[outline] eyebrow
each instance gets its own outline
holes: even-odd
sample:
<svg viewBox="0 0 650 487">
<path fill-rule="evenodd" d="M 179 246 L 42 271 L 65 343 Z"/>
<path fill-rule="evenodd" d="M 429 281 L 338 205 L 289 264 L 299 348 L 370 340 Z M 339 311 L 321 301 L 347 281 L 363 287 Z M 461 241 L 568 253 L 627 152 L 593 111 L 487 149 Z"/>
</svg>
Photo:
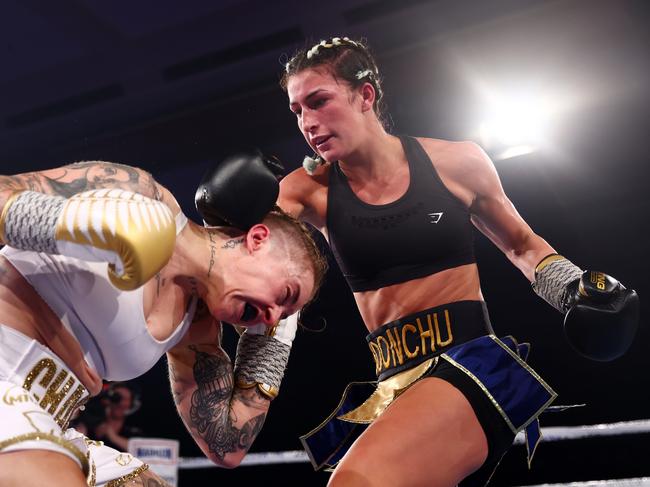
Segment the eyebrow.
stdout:
<svg viewBox="0 0 650 487">
<path fill-rule="evenodd" d="M 308 101 L 312 98 L 318 94 L 323 91 L 327 91 L 322 88 L 318 88 L 316 89 L 305 96 L 305 101 Z M 297 104 L 298 102 L 294 100 L 290 102 L 290 107 L 293 105 Z"/>
</svg>

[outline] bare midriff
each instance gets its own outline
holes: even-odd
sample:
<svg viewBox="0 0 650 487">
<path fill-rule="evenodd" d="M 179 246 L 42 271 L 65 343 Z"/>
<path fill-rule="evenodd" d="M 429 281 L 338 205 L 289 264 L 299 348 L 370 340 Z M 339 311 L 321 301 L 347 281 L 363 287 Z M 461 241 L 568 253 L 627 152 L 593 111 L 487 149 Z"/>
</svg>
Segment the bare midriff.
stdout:
<svg viewBox="0 0 650 487">
<path fill-rule="evenodd" d="M 482 300 L 478 271 L 476 264 L 469 264 L 438 272 L 428 276 L 370 291 L 355 292 L 354 296 L 364 322 L 370 333 L 384 324 L 422 310 L 453 302 L 468 300 Z"/>
</svg>

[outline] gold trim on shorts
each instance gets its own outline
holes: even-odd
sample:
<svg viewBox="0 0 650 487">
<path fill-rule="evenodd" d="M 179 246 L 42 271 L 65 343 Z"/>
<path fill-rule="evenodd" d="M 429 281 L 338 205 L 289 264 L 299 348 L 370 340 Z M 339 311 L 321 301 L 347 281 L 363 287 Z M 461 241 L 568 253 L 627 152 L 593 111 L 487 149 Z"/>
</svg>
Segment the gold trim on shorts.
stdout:
<svg viewBox="0 0 650 487">
<path fill-rule="evenodd" d="M 87 481 L 88 487 L 95 487 L 96 485 L 96 467 L 95 463 L 90 457 L 91 454 L 90 449 L 87 449 L 86 456 L 89 462 L 90 467 L 89 472 L 87 476 Z M 88 445 L 87 441 L 86 444 Z"/>
<path fill-rule="evenodd" d="M 118 478 L 110 481 L 106 483 L 106 487 L 118 487 L 123 485 L 127 482 L 133 480 L 138 476 L 150 468 L 148 464 L 144 464 L 138 467 L 132 472 L 128 474 Z"/>
<path fill-rule="evenodd" d="M 463 372 L 477 384 L 492 403 L 507 424 L 511 431 L 515 434 L 524 429 L 533 421 L 538 417 L 540 413 L 548 407 L 555 399 L 557 395 L 533 369 L 505 344 L 494 335 L 487 335 L 494 341 L 517 361 L 519 365 L 526 369 L 550 394 L 550 398 L 518 429 L 513 424 L 502 407 L 485 386 L 473 373 L 444 353 L 440 356 L 446 360 L 446 361 Z"/>
<path fill-rule="evenodd" d="M 431 367 L 436 365 L 438 357 L 434 357 L 410 369 L 405 370 L 378 383 L 376 389 L 366 401 L 356 408 L 344 414 L 336 417 L 341 420 L 354 423 L 370 424 L 402 393 L 425 374 Z"/>
<path fill-rule="evenodd" d="M 52 434 L 40 432 L 33 432 L 23 434 L 0 441 L 0 451 L 10 446 L 26 441 L 49 441 L 66 449 L 75 456 L 81 465 L 84 475 L 88 476 L 89 468 L 89 464 L 85 455 L 75 446 L 70 442 Z"/>
</svg>

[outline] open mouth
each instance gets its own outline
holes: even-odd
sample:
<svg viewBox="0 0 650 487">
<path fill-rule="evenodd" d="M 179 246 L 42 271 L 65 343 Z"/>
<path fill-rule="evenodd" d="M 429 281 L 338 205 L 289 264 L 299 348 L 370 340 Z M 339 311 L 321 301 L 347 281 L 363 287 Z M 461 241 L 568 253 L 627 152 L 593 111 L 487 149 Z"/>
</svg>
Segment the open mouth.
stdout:
<svg viewBox="0 0 650 487">
<path fill-rule="evenodd" d="M 248 303 L 245 303 L 243 311 L 241 318 L 242 321 L 247 322 L 254 320 L 257 316 L 258 314 L 258 310 L 254 307 Z"/>
</svg>

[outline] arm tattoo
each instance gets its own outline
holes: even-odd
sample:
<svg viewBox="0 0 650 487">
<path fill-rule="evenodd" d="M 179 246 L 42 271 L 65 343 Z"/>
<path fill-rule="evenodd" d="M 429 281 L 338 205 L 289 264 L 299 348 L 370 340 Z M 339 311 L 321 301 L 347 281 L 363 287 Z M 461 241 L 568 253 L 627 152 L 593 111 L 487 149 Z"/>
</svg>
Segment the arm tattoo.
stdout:
<svg viewBox="0 0 650 487">
<path fill-rule="evenodd" d="M 117 187 L 151 196 L 147 194 L 140 179 L 140 171 L 132 167 L 124 165 L 104 162 L 80 162 L 65 167 L 63 175 L 55 179 L 44 177 L 55 194 L 68 197 L 80 192 L 96 188 Z M 71 177 L 75 178 L 68 181 L 61 181 L 67 179 Z"/>
<path fill-rule="evenodd" d="M 168 361 L 168 367 L 170 378 L 171 386 L 171 390 L 174 402 L 177 407 L 181 404 L 181 399 L 180 392 L 176 388 L 178 381 L 178 375 L 175 367 L 171 361 Z"/>
<path fill-rule="evenodd" d="M 260 408 L 264 407 L 268 404 L 269 400 L 268 398 L 262 395 L 257 387 L 252 387 L 250 388 L 242 389 L 236 388 L 233 394 L 233 399 L 236 399 L 240 402 L 249 407 Z"/>
<path fill-rule="evenodd" d="M 47 192 L 46 186 L 44 185 L 42 180 L 43 178 L 38 176 L 33 173 L 27 173 L 22 175 L 10 176 L 0 176 L 0 191 L 9 191 L 9 192 L 29 190 L 39 192 Z"/>
<path fill-rule="evenodd" d="M 237 419 L 230 405 L 233 389 L 233 376 L 232 367 L 229 362 L 222 357 L 205 353 L 193 348 L 196 354 L 196 361 L 194 367 L 194 377 L 198 388 L 191 397 L 190 418 L 192 424 L 206 443 L 211 453 L 223 460 L 228 453 L 248 449 L 261 429 L 266 415 L 263 413 L 246 422 L 240 429 L 235 426 Z"/>
<path fill-rule="evenodd" d="M 161 201 L 163 200 L 163 196 L 160 190 L 159 186 L 153 177 L 149 173 L 148 177 L 151 188 L 152 198 L 157 201 Z"/>
<path fill-rule="evenodd" d="M 107 188 L 119 188 L 138 193 L 162 201 L 162 195 L 158 185 L 149 173 L 130 166 L 120 164 L 97 161 L 75 163 L 60 168 L 60 175 L 52 177 L 35 172 L 20 174 L 13 176 L 0 176 L 0 190 L 19 191 L 28 190 L 58 195 L 68 198 L 75 194 L 92 189 Z"/>
</svg>

